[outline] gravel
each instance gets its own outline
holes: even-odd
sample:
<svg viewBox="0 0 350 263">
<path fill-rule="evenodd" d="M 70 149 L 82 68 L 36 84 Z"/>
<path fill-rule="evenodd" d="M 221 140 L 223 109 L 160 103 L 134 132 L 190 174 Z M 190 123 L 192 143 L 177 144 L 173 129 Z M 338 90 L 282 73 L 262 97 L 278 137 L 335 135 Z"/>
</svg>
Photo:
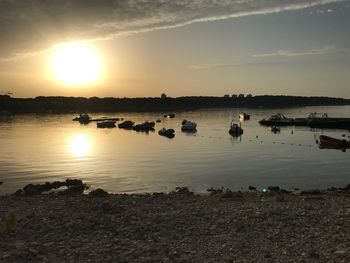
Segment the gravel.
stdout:
<svg viewBox="0 0 350 263">
<path fill-rule="evenodd" d="M 161 193 L 140 195 L 132 194 L 105 195 L 101 190 L 94 195 L 72 195 L 42 194 L 30 196 L 17 196 L 13 195 L 0 197 L 0 225 L 5 223 L 7 216 L 15 214 L 17 222 L 13 228 L 0 234 L 0 262 L 350 262 L 350 191 L 331 191 L 297 194 L 282 194 L 278 192 L 268 192 L 220 193 L 202 196 L 182 190 L 165 195 Z"/>
</svg>

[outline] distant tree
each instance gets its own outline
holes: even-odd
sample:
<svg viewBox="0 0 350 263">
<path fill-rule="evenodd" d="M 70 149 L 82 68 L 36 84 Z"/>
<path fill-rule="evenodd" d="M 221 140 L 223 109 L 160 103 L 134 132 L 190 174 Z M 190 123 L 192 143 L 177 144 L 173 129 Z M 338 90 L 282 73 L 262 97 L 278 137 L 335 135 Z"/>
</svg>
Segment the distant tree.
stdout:
<svg viewBox="0 0 350 263">
<path fill-rule="evenodd" d="M 244 98 L 246 96 L 244 94 L 240 94 L 239 93 L 238 98 Z"/>
<path fill-rule="evenodd" d="M 236 95 L 238 94 L 234 94 L 230 97 L 235 98 L 239 97 Z"/>
<path fill-rule="evenodd" d="M 161 94 L 161 99 L 163 99 L 167 98 L 167 95 L 164 93 Z"/>
<path fill-rule="evenodd" d="M 253 97 L 252 94 L 249 94 L 245 97 L 249 98 Z"/>
<path fill-rule="evenodd" d="M 229 98 L 229 96 L 230 95 L 226 94 L 225 93 L 224 98 Z"/>
</svg>

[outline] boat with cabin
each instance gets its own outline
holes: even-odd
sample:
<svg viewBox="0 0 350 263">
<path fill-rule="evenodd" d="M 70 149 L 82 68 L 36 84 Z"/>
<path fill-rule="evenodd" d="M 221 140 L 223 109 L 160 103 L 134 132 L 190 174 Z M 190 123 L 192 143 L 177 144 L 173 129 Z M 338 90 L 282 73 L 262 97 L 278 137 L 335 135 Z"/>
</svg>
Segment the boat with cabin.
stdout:
<svg viewBox="0 0 350 263">
<path fill-rule="evenodd" d="M 196 129 L 197 125 L 196 123 L 191 121 L 185 120 L 183 120 L 181 128 L 182 131 L 189 132 L 193 132 L 197 131 Z"/>
<path fill-rule="evenodd" d="M 243 134 L 243 128 L 242 130 L 241 126 L 234 122 L 234 120 L 232 120 L 230 124 L 229 133 L 232 135 L 237 136 L 241 136 L 239 135 Z"/>
<path fill-rule="evenodd" d="M 286 117 L 284 114 L 280 113 L 271 116 L 268 120 L 264 119 L 260 121 L 259 120 L 259 124 L 269 126 L 284 126 L 293 125 L 294 123 L 294 119 Z"/>
</svg>

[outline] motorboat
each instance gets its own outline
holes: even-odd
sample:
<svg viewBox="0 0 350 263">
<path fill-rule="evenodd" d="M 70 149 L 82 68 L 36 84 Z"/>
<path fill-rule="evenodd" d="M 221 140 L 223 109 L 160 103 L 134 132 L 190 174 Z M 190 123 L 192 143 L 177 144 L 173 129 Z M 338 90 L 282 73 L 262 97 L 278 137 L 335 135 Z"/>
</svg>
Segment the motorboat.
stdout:
<svg viewBox="0 0 350 263">
<path fill-rule="evenodd" d="M 314 128 L 333 128 L 346 129 L 350 129 L 350 118 L 345 118 L 329 117 L 327 113 L 320 114 L 315 112 L 316 113 L 311 113 L 307 119 L 308 123 L 307 123 L 309 127 Z"/>
<path fill-rule="evenodd" d="M 77 121 L 82 124 L 86 124 L 90 122 L 91 118 L 87 113 L 82 113 L 77 117 L 73 118 L 73 121 Z"/>
<path fill-rule="evenodd" d="M 175 114 L 173 113 L 168 113 L 170 114 L 166 114 L 165 113 L 164 118 L 175 118 Z"/>
<path fill-rule="evenodd" d="M 239 125 L 232 120 L 230 125 L 229 132 L 232 135 L 237 135 L 235 136 L 239 135 L 238 136 L 242 134 L 243 134 L 243 130 L 240 125 Z"/>
<path fill-rule="evenodd" d="M 281 113 L 277 113 L 279 114 L 273 115 L 268 119 L 269 120 L 264 119 L 258 122 L 262 125 L 273 126 L 279 125 L 277 126 L 282 126 L 293 125 L 294 123 L 294 119 L 286 117 L 286 116 Z"/>
<path fill-rule="evenodd" d="M 102 122 L 97 122 L 97 128 L 113 128 L 117 126 L 115 125 L 116 121 L 100 121 Z"/>
<path fill-rule="evenodd" d="M 245 113 L 240 113 L 239 116 L 240 120 L 250 120 L 250 115 Z"/>
<path fill-rule="evenodd" d="M 185 120 L 182 123 L 181 131 L 182 129 L 182 131 L 195 132 L 196 130 L 197 124 L 194 122 L 189 121 Z"/>
<path fill-rule="evenodd" d="M 149 122 L 147 121 L 141 124 L 137 124 L 133 127 L 133 131 L 134 130 L 138 132 L 140 131 L 141 132 L 145 132 L 154 131 L 155 122 Z"/>
<path fill-rule="evenodd" d="M 175 136 L 175 131 L 174 129 L 170 129 L 162 128 L 163 129 L 159 130 L 158 134 L 161 136 L 163 136 L 169 138 L 174 138 Z"/>
<path fill-rule="evenodd" d="M 320 135 L 318 140 L 315 142 L 317 143 L 321 146 L 330 147 L 339 149 L 343 149 L 350 148 L 350 141 L 349 141 L 342 139 L 338 139 L 331 137 L 323 135 Z"/>
<path fill-rule="evenodd" d="M 118 128 L 130 130 L 132 130 L 134 126 L 134 122 L 130 121 L 125 121 L 123 122 L 119 124 L 118 123 Z"/>
</svg>

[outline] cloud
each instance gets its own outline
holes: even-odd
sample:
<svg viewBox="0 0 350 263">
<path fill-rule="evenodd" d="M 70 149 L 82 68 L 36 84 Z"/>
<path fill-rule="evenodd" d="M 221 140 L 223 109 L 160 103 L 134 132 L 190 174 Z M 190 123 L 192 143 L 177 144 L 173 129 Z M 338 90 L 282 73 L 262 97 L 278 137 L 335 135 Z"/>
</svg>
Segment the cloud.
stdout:
<svg viewBox="0 0 350 263">
<path fill-rule="evenodd" d="M 52 46 L 57 43 L 66 41 L 108 39 L 117 37 L 124 34 L 136 33 L 182 26 L 197 22 L 213 21 L 249 15 L 273 13 L 289 10 L 296 10 L 326 4 L 346 1 L 344 0 L 222 0 L 200 0 L 194 1 L 172 0 L 54 0 L 0 0 L 0 34 L 1 38 L 0 53 L 0 59 L 29 54 L 35 54 Z"/>
<path fill-rule="evenodd" d="M 307 56 L 314 55 L 322 55 L 339 52 L 343 52 L 348 51 L 348 49 L 342 48 L 337 48 L 333 46 L 328 46 L 321 48 L 317 48 L 306 50 L 293 51 L 291 50 L 280 50 L 276 52 L 270 53 L 255 54 L 251 56 L 255 58 L 276 57 L 276 56 L 289 57 Z"/>
</svg>

